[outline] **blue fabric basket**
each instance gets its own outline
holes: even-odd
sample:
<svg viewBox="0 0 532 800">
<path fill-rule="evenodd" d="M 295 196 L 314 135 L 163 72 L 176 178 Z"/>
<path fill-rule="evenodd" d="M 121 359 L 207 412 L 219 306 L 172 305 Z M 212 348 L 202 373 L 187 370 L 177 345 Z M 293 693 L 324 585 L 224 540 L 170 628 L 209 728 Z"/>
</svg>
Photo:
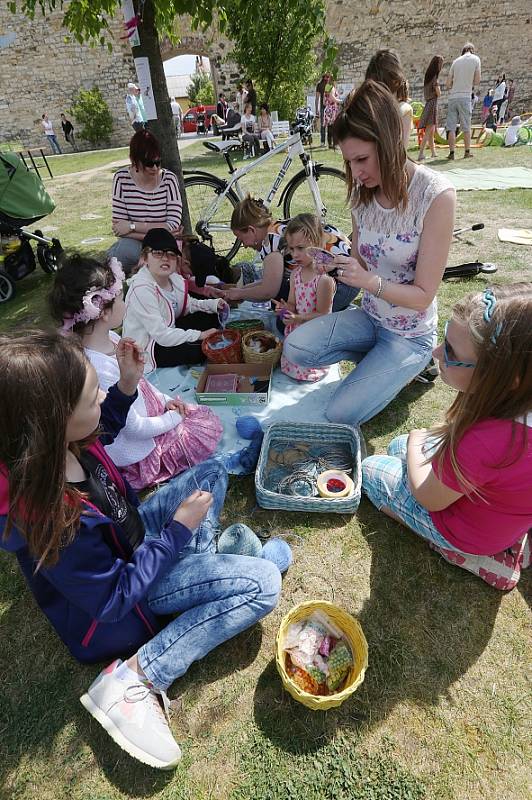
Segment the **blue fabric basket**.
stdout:
<svg viewBox="0 0 532 800">
<path fill-rule="evenodd" d="M 354 513 L 359 505 L 361 493 L 361 449 L 360 436 L 357 429 L 348 425 L 327 423 L 313 424 L 279 422 L 271 425 L 265 434 L 255 475 L 256 498 L 258 503 L 262 508 L 323 513 Z M 352 479 L 354 483 L 354 492 L 350 497 L 330 499 L 319 497 L 306 497 L 281 494 L 265 488 L 265 480 L 271 442 L 286 441 L 287 445 L 302 441 L 306 444 L 321 444 L 325 442 L 336 445 L 342 445 L 350 450 L 352 462 Z"/>
</svg>

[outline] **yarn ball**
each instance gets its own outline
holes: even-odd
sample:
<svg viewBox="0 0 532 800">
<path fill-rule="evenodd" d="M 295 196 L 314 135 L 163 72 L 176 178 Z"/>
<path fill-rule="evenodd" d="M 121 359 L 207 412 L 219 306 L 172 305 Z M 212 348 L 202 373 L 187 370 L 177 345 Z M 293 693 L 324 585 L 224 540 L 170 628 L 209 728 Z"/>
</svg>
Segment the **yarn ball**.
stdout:
<svg viewBox="0 0 532 800">
<path fill-rule="evenodd" d="M 277 537 L 267 540 L 262 549 L 262 557 L 276 564 L 280 572 L 283 573 L 287 571 L 293 560 L 292 550 L 285 540 Z"/>
<path fill-rule="evenodd" d="M 241 523 L 235 523 L 226 528 L 221 535 L 218 541 L 218 553 L 224 553 L 251 556 L 260 558 L 262 554 L 262 545 L 259 539 L 253 531 L 247 526 Z"/>
<path fill-rule="evenodd" d="M 243 415 L 245 416 L 238 417 L 236 421 L 236 428 L 239 436 L 245 439 L 252 439 L 257 433 L 262 433 L 262 429 L 260 423 L 257 418 L 251 415 Z"/>
</svg>

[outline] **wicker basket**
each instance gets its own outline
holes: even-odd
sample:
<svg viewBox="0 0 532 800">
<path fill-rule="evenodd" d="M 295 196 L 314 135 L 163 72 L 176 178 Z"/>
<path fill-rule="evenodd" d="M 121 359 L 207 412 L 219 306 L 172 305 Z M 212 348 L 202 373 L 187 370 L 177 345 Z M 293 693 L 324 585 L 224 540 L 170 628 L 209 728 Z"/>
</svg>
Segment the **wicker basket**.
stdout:
<svg viewBox="0 0 532 800">
<path fill-rule="evenodd" d="M 238 330 L 242 336 L 249 332 L 260 330 L 264 330 L 264 323 L 259 319 L 243 319 L 241 320 L 234 320 L 227 323 L 226 329 Z"/>
<path fill-rule="evenodd" d="M 295 700 L 312 710 L 325 710 L 339 706 L 349 697 L 353 694 L 363 681 L 368 664 L 368 648 L 366 639 L 359 623 L 355 618 L 337 606 L 329 602 L 319 600 L 304 602 L 294 607 L 282 620 L 276 639 L 276 665 L 284 687 Z M 284 640 L 289 626 L 293 623 L 303 620 L 317 610 L 325 612 L 331 620 L 343 633 L 352 651 L 354 662 L 342 690 L 329 696 L 316 696 L 304 691 L 291 679 L 286 670 L 286 653 L 283 649 Z"/>
<path fill-rule="evenodd" d="M 255 485 L 257 504 L 263 508 L 279 509 L 289 511 L 301 511 L 323 513 L 354 513 L 359 506 L 361 493 L 361 442 L 358 430 L 352 426 L 329 423 L 312 424 L 308 423 L 280 422 L 271 424 L 265 434 L 255 474 Z M 346 445 L 350 450 L 352 462 L 354 489 L 353 493 L 346 497 L 330 499 L 321 497 L 311 497 L 281 494 L 265 488 L 265 480 L 268 463 L 269 451 L 272 441 L 284 441 L 288 444 L 293 444 L 298 442 L 323 444 L 325 442 L 335 445 Z"/>
<path fill-rule="evenodd" d="M 224 331 L 217 331 L 202 341 L 201 348 L 208 361 L 212 363 L 226 364 L 227 363 L 242 363 L 242 358 L 241 335 L 238 331 L 225 329 Z M 214 350 L 208 345 L 221 340 L 222 338 L 231 339 L 231 344 L 219 350 Z"/>
<path fill-rule="evenodd" d="M 252 331 L 243 335 L 242 340 L 242 352 L 245 363 L 255 363 L 263 365 L 270 365 L 273 369 L 280 360 L 282 352 L 282 343 L 271 333 L 267 331 L 258 332 Z M 270 349 L 263 353 L 258 353 L 249 347 L 249 342 L 251 338 L 257 338 L 272 346 Z"/>
</svg>

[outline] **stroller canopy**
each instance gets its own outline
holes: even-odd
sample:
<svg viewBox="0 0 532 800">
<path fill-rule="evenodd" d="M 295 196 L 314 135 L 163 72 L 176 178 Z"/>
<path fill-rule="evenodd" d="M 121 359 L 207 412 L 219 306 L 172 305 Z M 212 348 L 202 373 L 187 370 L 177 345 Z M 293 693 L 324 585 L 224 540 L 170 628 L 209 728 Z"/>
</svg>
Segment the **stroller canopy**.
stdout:
<svg viewBox="0 0 532 800">
<path fill-rule="evenodd" d="M 40 178 L 35 173 L 28 171 L 22 160 L 14 153 L 0 153 L 0 217 L 17 225 L 29 224 L 52 212 L 55 208 L 55 204 L 46 191 Z"/>
</svg>

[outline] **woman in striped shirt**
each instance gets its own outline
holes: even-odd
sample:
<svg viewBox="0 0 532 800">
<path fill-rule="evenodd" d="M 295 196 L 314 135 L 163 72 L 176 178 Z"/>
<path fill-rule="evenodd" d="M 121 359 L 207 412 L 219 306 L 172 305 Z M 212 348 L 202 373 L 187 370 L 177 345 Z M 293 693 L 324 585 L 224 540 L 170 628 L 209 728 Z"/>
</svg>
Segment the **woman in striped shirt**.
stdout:
<svg viewBox="0 0 532 800">
<path fill-rule="evenodd" d="M 112 229 L 118 239 L 109 251 L 109 256 L 114 256 L 121 262 L 126 275 L 137 265 L 141 250 L 141 243 L 148 231 L 153 228 L 165 228 L 178 238 L 181 233 L 182 203 L 176 176 L 171 171 L 161 168 L 161 159 L 159 143 L 148 130 L 143 129 L 134 134 L 130 142 L 130 157 L 131 165 L 117 171 L 114 177 L 112 195 Z"/>
</svg>

